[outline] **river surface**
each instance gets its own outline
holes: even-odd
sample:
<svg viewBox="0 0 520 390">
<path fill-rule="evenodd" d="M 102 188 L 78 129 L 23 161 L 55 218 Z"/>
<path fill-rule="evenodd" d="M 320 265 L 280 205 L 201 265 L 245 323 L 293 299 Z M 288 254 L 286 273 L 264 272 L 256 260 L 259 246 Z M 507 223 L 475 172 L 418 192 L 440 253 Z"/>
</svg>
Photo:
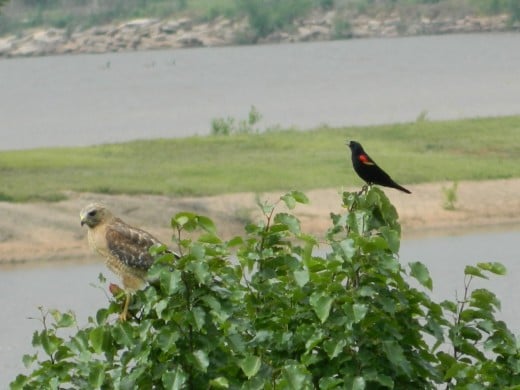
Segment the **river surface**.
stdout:
<svg viewBox="0 0 520 390">
<path fill-rule="evenodd" d="M 178 137 L 209 133 L 211 119 L 226 116 L 245 118 L 251 105 L 255 105 L 264 117 L 259 126 L 297 126 L 304 129 L 324 123 L 335 126 L 414 121 L 423 111 L 431 119 L 520 114 L 520 34 L 480 34 L 390 39 L 378 39 L 263 46 L 212 48 L 91 55 L 82 55 L 0 60 L 0 150 L 54 146 L 85 145 L 160 137 Z M 93 287 L 100 272 L 115 281 L 101 264 L 75 265 L 0 270 L 0 306 L 3 312 L 0 327 L 0 388 L 5 388 L 18 372 L 23 372 L 22 355 L 33 351 L 30 344 L 33 331 L 41 328 L 38 318 L 38 307 L 74 310 L 81 325 L 101 307 L 107 305 L 106 288 Z M 452 298 L 462 291 L 464 266 L 480 261 L 501 261 L 507 266 L 509 275 L 474 284 L 494 291 L 502 302 L 501 316 L 515 332 L 520 333 L 520 312 L 515 304 L 520 292 L 519 230 L 499 233 L 481 233 L 464 236 L 407 240 L 402 244 L 401 259 L 403 263 L 420 260 L 427 264 L 434 279 L 434 296 L 439 299 Z"/>
<path fill-rule="evenodd" d="M 4 388 L 19 373 L 25 371 L 21 359 L 24 353 L 35 353 L 30 343 L 34 329 L 41 329 L 41 324 L 38 320 L 29 318 L 40 318 L 38 306 L 48 309 L 56 308 L 62 311 L 73 310 L 77 315 L 80 324 L 85 326 L 88 316 L 94 316 L 99 308 L 106 307 L 108 300 L 106 296 L 107 286 L 110 281 L 118 282 L 100 263 L 85 265 L 65 265 L 28 269 L 2 269 L 0 273 L 0 306 L 2 310 L 2 318 L 0 336 L 0 388 Z M 518 308 L 518 298 L 520 294 L 520 253 L 518 246 L 520 239 L 520 230 L 505 232 L 481 233 L 451 237 L 441 237 L 405 240 L 400 251 L 400 261 L 404 264 L 415 261 L 422 261 L 429 268 L 434 284 L 433 297 L 438 301 L 462 296 L 464 279 L 463 272 L 465 266 L 484 261 L 499 261 L 507 267 L 507 275 L 492 277 L 488 280 L 475 280 L 472 288 L 486 288 L 494 292 L 502 303 L 502 311 L 498 314 L 516 334 L 520 334 L 520 312 Z M 98 276 L 101 272 L 109 280 L 99 288 Z"/>
<path fill-rule="evenodd" d="M 146 138 L 177 137 L 209 133 L 211 120 L 220 117 L 246 118 L 252 104 L 264 116 L 259 127 L 294 126 L 304 129 L 323 124 L 335 126 L 376 124 L 414 121 L 423 112 L 430 119 L 441 119 L 520 114 L 520 33 L 433 36 L 385 39 L 370 39 L 294 44 L 191 49 L 7 59 L 0 59 L 0 150 L 55 146 L 100 144 Z"/>
</svg>

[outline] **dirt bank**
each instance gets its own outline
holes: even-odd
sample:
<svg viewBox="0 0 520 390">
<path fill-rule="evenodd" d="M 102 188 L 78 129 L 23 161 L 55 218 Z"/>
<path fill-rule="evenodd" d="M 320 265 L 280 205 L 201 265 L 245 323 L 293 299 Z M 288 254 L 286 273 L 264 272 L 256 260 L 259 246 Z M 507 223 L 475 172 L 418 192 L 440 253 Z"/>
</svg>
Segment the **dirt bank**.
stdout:
<svg viewBox="0 0 520 390">
<path fill-rule="evenodd" d="M 255 194 L 249 193 L 230 194 L 212 197 L 190 198 L 171 198 L 163 196 L 151 196 L 105 195 L 85 193 L 70 193 L 67 200 L 55 203 L 39 203 L 17 204 L 0 202 L 0 264 L 35 264 L 62 261 L 74 262 L 94 260 L 98 258 L 89 252 L 86 239 L 86 230 L 81 228 L 79 222 L 79 210 L 87 203 L 97 201 L 105 203 L 126 221 L 148 230 L 166 242 L 170 242 L 171 232 L 169 225 L 171 216 L 180 211 L 189 211 L 209 216 L 216 222 L 221 237 L 225 239 L 243 232 L 244 221 L 248 218 L 259 218 L 258 209 L 255 204 Z M 408 186 L 414 194 L 408 195 L 389 189 L 385 191 L 399 212 L 405 238 L 429 235 L 453 234 L 480 228 L 490 229 L 498 227 L 503 228 L 520 225 L 520 179 L 475 182 L 460 182 L 458 188 L 458 201 L 454 212 L 443 209 L 443 187 L 448 187 L 450 183 L 432 183 Z M 295 212 L 301 221 L 303 230 L 321 237 L 329 226 L 329 212 L 341 212 L 341 188 L 312 190 L 306 192 L 310 199 L 310 205 L 298 205 Z M 284 192 L 262 194 L 261 199 L 276 201 Z"/>
</svg>

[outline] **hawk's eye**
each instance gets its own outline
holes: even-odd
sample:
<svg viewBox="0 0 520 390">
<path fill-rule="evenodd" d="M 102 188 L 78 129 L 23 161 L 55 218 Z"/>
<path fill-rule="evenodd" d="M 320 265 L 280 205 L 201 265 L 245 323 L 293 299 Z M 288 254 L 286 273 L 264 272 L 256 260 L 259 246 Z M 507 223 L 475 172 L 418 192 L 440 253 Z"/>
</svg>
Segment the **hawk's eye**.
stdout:
<svg viewBox="0 0 520 390">
<path fill-rule="evenodd" d="M 89 212 L 88 211 L 88 216 L 93 217 L 97 214 L 97 210 L 93 210 Z"/>
</svg>

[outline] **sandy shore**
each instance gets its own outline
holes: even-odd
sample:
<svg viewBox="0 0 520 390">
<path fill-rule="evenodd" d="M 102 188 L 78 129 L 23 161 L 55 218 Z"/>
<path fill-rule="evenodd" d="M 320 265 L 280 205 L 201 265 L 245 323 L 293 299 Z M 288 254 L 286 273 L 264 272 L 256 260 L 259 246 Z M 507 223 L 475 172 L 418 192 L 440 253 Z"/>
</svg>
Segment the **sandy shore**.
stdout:
<svg viewBox="0 0 520 390">
<path fill-rule="evenodd" d="M 86 204 L 93 201 L 103 202 L 126 221 L 149 231 L 165 242 L 169 242 L 171 237 L 170 218 L 179 211 L 189 211 L 208 216 L 214 220 L 219 230 L 219 235 L 225 239 L 242 233 L 246 218 L 260 218 L 253 193 L 242 193 L 200 198 L 171 198 L 163 196 L 150 196 L 106 195 L 86 193 L 70 193 L 67 200 L 55 203 L 35 203 L 17 204 L 0 202 L 0 264 L 38 264 L 59 261 L 75 262 L 92 261 L 98 258 L 89 251 L 86 239 L 86 229 L 81 228 L 79 222 L 79 210 Z M 517 228 L 520 224 L 520 179 L 475 182 L 460 182 L 457 191 L 458 199 L 455 210 L 449 211 L 443 208 L 443 189 L 452 183 L 432 183 L 407 186 L 414 194 L 409 195 L 390 189 L 385 191 L 399 212 L 404 238 L 454 234 L 476 229 Z M 310 205 L 298 205 L 294 212 L 300 219 L 304 231 L 321 237 L 330 225 L 329 213 L 341 213 L 341 191 L 351 188 L 334 188 L 305 191 L 310 199 Z M 276 201 L 284 192 L 261 194 L 261 200 Z"/>
</svg>

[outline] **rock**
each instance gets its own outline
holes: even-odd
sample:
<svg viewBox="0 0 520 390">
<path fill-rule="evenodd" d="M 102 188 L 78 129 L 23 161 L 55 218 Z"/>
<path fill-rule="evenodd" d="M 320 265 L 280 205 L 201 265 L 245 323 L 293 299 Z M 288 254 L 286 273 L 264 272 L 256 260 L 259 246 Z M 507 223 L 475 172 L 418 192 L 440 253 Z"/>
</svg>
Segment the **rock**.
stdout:
<svg viewBox="0 0 520 390">
<path fill-rule="evenodd" d="M 33 34 L 32 39 L 35 43 L 41 46 L 46 49 L 50 49 L 63 42 L 64 42 L 64 37 L 65 33 L 64 30 L 52 29 L 44 30 L 37 31 Z"/>
<path fill-rule="evenodd" d="M 330 29 L 326 27 L 319 25 L 313 25 L 309 26 L 303 26 L 298 29 L 299 40 L 304 41 L 310 41 L 320 39 L 324 39 L 330 37 Z"/>
<path fill-rule="evenodd" d="M 0 39 L 0 56 L 8 55 L 13 49 L 14 48 L 14 44 L 16 37 L 12 35 Z"/>
<path fill-rule="evenodd" d="M 204 44 L 202 40 L 197 36 L 191 33 L 184 33 L 184 34 L 177 38 L 177 43 L 181 44 L 183 48 L 184 47 L 200 47 L 204 46 Z"/>
<path fill-rule="evenodd" d="M 136 19 L 123 23 L 119 25 L 119 29 L 143 29 L 157 23 L 158 21 L 157 19 L 153 19 L 144 18 L 140 19 Z"/>
<path fill-rule="evenodd" d="M 112 26 L 106 25 L 108 26 L 100 26 L 94 27 L 87 31 L 86 33 L 88 33 L 94 35 L 103 35 L 114 34 L 112 33 L 116 30 Z"/>
<path fill-rule="evenodd" d="M 40 46 L 36 44 L 32 41 L 28 41 L 20 45 L 13 50 L 10 54 L 10 55 L 15 56 L 31 56 L 40 55 L 44 54 Z"/>
<path fill-rule="evenodd" d="M 192 25 L 192 21 L 190 19 L 186 18 L 183 18 L 175 20 L 171 20 L 161 23 L 159 27 L 159 31 L 168 34 L 174 34 L 181 30 L 187 30 L 191 29 Z"/>
</svg>

